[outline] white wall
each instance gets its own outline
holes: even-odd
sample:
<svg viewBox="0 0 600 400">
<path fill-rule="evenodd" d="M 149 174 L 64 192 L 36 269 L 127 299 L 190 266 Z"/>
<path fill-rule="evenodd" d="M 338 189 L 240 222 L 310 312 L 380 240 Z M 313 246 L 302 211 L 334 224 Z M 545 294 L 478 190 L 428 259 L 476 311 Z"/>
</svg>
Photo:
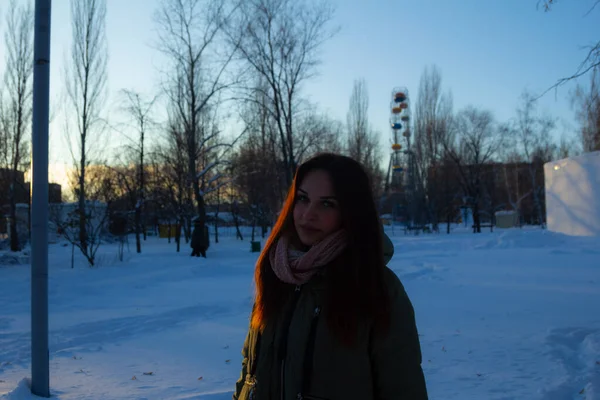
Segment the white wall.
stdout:
<svg viewBox="0 0 600 400">
<path fill-rule="evenodd" d="M 579 156 L 546 163 L 544 166 L 547 216 L 547 226 L 549 230 L 575 236 L 600 236 L 600 152 L 592 152 Z"/>
</svg>

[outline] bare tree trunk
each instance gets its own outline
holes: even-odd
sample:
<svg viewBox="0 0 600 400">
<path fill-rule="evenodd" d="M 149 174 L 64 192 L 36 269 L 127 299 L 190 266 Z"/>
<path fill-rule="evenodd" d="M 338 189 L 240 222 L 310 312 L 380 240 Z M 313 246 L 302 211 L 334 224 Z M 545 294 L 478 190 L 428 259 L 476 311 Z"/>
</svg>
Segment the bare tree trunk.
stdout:
<svg viewBox="0 0 600 400">
<path fill-rule="evenodd" d="M 14 190 L 11 190 L 10 199 L 10 222 L 9 226 L 10 232 L 10 251 L 21 251 L 21 247 L 19 241 L 17 226 L 16 204 L 15 201 Z"/>
<path fill-rule="evenodd" d="M 86 169 L 90 159 L 90 149 L 94 148 L 93 135 L 97 133 L 96 127 L 100 120 L 100 114 L 105 98 L 107 72 L 106 67 L 108 54 L 105 35 L 106 5 L 106 0 L 71 0 L 72 36 L 71 61 L 66 78 L 67 92 L 77 118 L 77 130 L 79 141 L 79 161 L 77 166 L 78 182 L 77 194 L 79 210 L 79 242 L 78 246 L 86 258 L 90 259 L 89 239 L 87 229 L 88 210 L 86 208 Z"/>
<path fill-rule="evenodd" d="M 31 190 L 28 191 L 27 200 L 27 210 L 28 214 L 27 218 L 28 234 L 28 241 L 31 242 L 32 221 L 32 217 L 31 208 L 32 203 Z"/>
<path fill-rule="evenodd" d="M 184 222 L 182 217 L 180 217 L 178 221 L 176 223 L 175 237 L 176 245 L 176 251 L 180 253 L 181 247 L 181 226 L 182 228 Z"/>
<path fill-rule="evenodd" d="M 220 189 L 217 189 L 217 198 L 215 214 L 215 221 L 214 225 L 215 235 L 215 243 L 219 243 L 218 225 L 220 205 Z"/>
<path fill-rule="evenodd" d="M 79 190 L 78 194 L 79 216 L 79 239 L 81 251 L 86 254 L 88 250 L 87 245 L 87 234 L 86 230 L 87 222 L 87 216 L 85 204 L 85 183 L 86 161 L 85 149 L 86 139 L 86 134 L 81 134 L 81 146 L 82 150 L 81 154 L 79 170 Z M 85 113 L 83 118 L 85 119 Z"/>
<path fill-rule="evenodd" d="M 145 101 L 140 94 L 132 90 L 123 90 L 122 92 L 125 98 L 125 104 L 124 109 L 135 122 L 139 135 L 139 147 L 135 150 L 138 154 L 138 173 L 136 193 L 135 225 L 136 235 L 136 248 L 138 253 L 141 253 L 141 245 L 139 236 L 143 233 L 143 240 L 147 240 L 146 229 L 146 224 L 144 219 L 145 199 L 145 138 L 147 126 L 154 123 L 150 115 L 157 99 L 156 95 L 151 101 Z"/>
<path fill-rule="evenodd" d="M 182 227 L 184 234 L 185 244 L 189 243 L 191 239 L 193 227 L 192 229 L 192 219 L 191 215 L 187 214 L 183 217 L 183 221 Z"/>
<path fill-rule="evenodd" d="M 372 129 L 368 119 L 369 99 L 367 85 L 364 79 L 355 80 L 352 94 L 350 98 L 347 116 L 347 154 L 354 159 L 362 164 L 369 175 L 371 182 L 374 195 L 381 193 L 381 182 L 384 174 L 380 166 L 380 162 L 382 155 L 380 151 L 379 134 Z"/>
<path fill-rule="evenodd" d="M 136 247 L 136 251 L 137 253 L 141 253 L 141 243 L 140 236 L 141 214 L 141 208 L 139 204 L 137 204 L 135 210 L 134 221 L 135 227 Z"/>
<path fill-rule="evenodd" d="M 451 170 L 450 172 L 451 165 L 450 161 L 447 159 L 445 153 L 442 160 L 443 176 L 443 188 L 444 204 L 444 208 L 446 212 L 446 230 L 449 235 L 451 231 L 452 213 L 454 210 L 453 206 L 453 202 L 452 189 L 450 185 L 451 177 Z"/>
<path fill-rule="evenodd" d="M 9 191 L 9 215 L 10 247 L 11 251 L 19 251 L 25 243 L 20 243 L 18 228 L 17 211 L 17 193 L 25 193 L 24 182 L 20 181 L 20 169 L 24 168 L 29 159 L 28 146 L 26 138 L 31 121 L 32 109 L 32 89 L 33 39 L 34 17 L 31 5 L 23 5 L 19 6 L 15 0 L 11 0 L 6 18 L 7 26 L 4 43 L 6 50 L 6 61 L 4 81 L 4 92 L 0 91 L 0 106 L 2 106 L 2 123 L 0 129 L 4 131 L 4 139 L 0 146 L 6 146 L 3 152 L 6 159 L 0 161 L 0 167 L 5 166 L 9 169 L 8 187 Z M 3 101 L 5 94 L 7 99 Z"/>
<path fill-rule="evenodd" d="M 263 239 L 265 238 L 268 231 L 268 228 L 265 221 L 263 221 L 261 225 L 261 236 Z"/>
<path fill-rule="evenodd" d="M 146 222 L 143 216 L 145 216 L 143 212 L 145 207 L 145 182 L 144 178 L 145 174 L 144 153 L 144 138 L 145 132 L 142 123 L 142 128 L 140 134 L 140 155 L 139 178 L 139 201 L 140 203 L 138 207 L 136 207 L 136 211 L 139 209 L 138 223 L 136 225 L 139 227 L 142 223 L 143 238 L 145 242 L 147 238 L 146 231 Z M 139 254 L 141 251 L 141 244 L 137 245 Z M 137 242 L 140 240 L 136 238 Z"/>
<path fill-rule="evenodd" d="M 17 174 L 19 170 L 20 150 L 19 146 L 15 144 L 14 153 L 14 161 L 11 167 L 11 177 L 10 192 L 9 196 L 10 200 L 10 247 L 11 251 L 20 251 L 22 247 L 19 238 L 16 200 L 16 193 L 20 184 L 17 178 Z M 21 111 L 17 111 L 17 125 L 15 133 L 15 139 L 19 136 L 23 129 Z"/>
<path fill-rule="evenodd" d="M 473 230 L 474 233 L 481 233 L 481 227 L 480 212 L 479 208 L 478 201 L 475 201 L 472 206 L 473 218 L 474 223 Z"/>
<path fill-rule="evenodd" d="M 239 221 L 238 208 L 236 203 L 232 204 L 232 215 L 234 222 L 234 223 L 236 230 L 236 239 L 238 239 L 238 238 L 243 241 L 243 236 L 240 229 Z"/>
</svg>

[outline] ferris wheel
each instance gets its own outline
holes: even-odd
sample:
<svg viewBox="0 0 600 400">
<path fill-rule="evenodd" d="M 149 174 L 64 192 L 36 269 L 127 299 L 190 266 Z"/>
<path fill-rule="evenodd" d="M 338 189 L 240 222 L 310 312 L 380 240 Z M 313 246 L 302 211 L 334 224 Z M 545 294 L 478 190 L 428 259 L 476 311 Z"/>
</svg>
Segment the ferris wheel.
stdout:
<svg viewBox="0 0 600 400">
<path fill-rule="evenodd" d="M 390 118 L 391 134 L 391 146 L 392 152 L 390 156 L 390 162 L 386 182 L 386 192 L 390 190 L 396 191 L 408 184 L 408 172 L 405 154 L 410 154 L 410 105 L 408 89 L 404 87 L 394 87 L 391 94 L 390 109 L 391 114 Z M 406 150 L 403 150 L 403 146 L 402 142 L 406 142 Z"/>
</svg>

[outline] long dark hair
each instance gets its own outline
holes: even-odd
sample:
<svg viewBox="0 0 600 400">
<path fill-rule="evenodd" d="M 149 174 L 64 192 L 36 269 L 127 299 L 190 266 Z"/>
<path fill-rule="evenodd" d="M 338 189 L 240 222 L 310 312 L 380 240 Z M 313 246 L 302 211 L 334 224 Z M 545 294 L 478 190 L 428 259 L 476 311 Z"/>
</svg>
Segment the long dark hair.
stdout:
<svg viewBox="0 0 600 400">
<path fill-rule="evenodd" d="M 369 178 L 361 164 L 349 157 L 328 153 L 322 153 L 308 160 L 298 168 L 282 209 L 256 265 L 255 274 L 256 296 L 251 321 L 253 327 L 262 331 L 267 324 L 280 310 L 289 292 L 289 286 L 278 279 L 272 270 L 268 254 L 282 235 L 290 235 L 292 240 L 297 239 L 293 221 L 293 211 L 298 187 L 309 172 L 315 170 L 323 170 L 329 174 L 340 209 L 343 229 L 348 233 L 348 247 L 327 269 L 327 319 L 331 328 L 341 341 L 350 345 L 354 342 L 360 320 L 371 319 L 377 326 L 386 330 L 389 324 L 389 298 L 385 288 L 382 232 Z"/>
</svg>

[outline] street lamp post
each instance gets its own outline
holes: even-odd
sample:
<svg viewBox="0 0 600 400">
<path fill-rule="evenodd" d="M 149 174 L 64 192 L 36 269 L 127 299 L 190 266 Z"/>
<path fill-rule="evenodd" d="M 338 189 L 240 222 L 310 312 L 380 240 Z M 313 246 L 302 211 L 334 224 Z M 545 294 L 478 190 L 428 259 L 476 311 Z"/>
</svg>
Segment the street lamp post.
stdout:
<svg viewBox="0 0 600 400">
<path fill-rule="evenodd" d="M 50 50 L 51 0 L 35 0 L 35 18 L 33 84 L 32 159 L 32 169 L 31 190 L 32 194 L 31 239 L 31 321 L 32 393 L 41 397 L 50 397 L 49 384 L 48 318 L 48 158 Z"/>
</svg>

